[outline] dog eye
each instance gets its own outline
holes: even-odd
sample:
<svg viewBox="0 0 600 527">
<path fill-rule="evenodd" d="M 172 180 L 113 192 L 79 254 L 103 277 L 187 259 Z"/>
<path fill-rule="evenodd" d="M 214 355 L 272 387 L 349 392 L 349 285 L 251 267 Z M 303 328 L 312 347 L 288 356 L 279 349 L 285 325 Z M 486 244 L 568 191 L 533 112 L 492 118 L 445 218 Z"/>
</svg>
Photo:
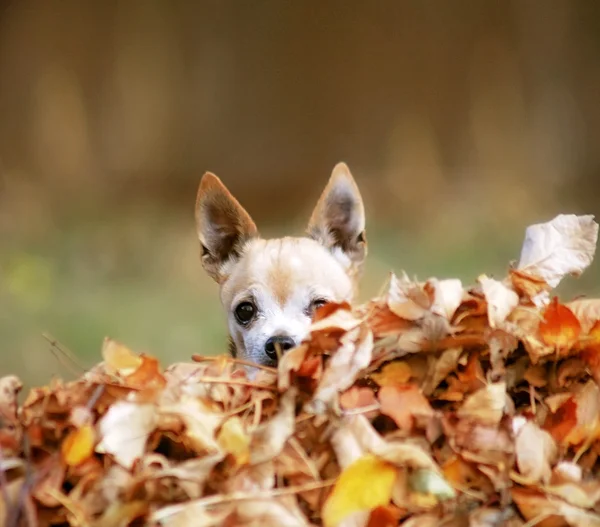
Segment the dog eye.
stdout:
<svg viewBox="0 0 600 527">
<path fill-rule="evenodd" d="M 310 317 L 314 316 L 316 310 L 323 306 L 327 304 L 328 302 L 327 300 L 322 298 L 318 298 L 318 299 L 313 300 L 309 306 L 307 313 Z"/>
<path fill-rule="evenodd" d="M 234 313 L 237 321 L 240 325 L 244 326 L 248 325 L 253 318 L 256 312 L 256 308 L 254 304 L 250 302 L 246 301 L 239 304 L 235 309 Z"/>
</svg>

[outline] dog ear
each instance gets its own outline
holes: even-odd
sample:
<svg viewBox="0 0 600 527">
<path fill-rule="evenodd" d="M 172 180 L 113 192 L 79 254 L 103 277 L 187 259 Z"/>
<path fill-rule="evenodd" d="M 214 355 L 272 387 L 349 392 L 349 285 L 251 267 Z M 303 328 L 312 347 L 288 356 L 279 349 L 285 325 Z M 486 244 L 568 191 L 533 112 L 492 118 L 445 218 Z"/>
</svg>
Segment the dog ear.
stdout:
<svg viewBox="0 0 600 527">
<path fill-rule="evenodd" d="M 258 229 L 248 213 L 232 195 L 218 177 L 211 173 L 206 173 L 201 180 L 197 195 L 195 211 L 196 227 L 202 250 L 202 263 L 205 270 L 215 281 L 220 282 L 222 278 L 221 273 L 222 267 L 228 260 L 238 258 L 240 255 L 244 245 L 249 239 L 258 236 Z"/>
<path fill-rule="evenodd" d="M 339 163 L 335 167 L 328 183 L 319 199 L 311 216 L 308 227 L 308 235 L 321 243 L 331 250 L 337 248 L 341 249 L 354 265 L 360 266 L 365 258 L 367 246 L 365 231 L 365 216 L 362 198 L 354 179 L 345 163 Z"/>
</svg>

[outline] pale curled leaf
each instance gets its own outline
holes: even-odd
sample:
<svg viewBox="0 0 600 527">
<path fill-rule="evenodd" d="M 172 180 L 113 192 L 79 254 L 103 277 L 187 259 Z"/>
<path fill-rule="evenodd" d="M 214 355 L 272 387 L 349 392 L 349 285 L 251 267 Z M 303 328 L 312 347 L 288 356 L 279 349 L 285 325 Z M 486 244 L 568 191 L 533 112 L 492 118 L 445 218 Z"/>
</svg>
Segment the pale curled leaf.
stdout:
<svg viewBox="0 0 600 527">
<path fill-rule="evenodd" d="M 546 223 L 532 225 L 526 229 L 526 234 L 518 266 L 519 270 L 543 279 L 554 289 L 567 274 L 579 275 L 589 266 L 593 259 L 595 253 L 598 235 L 598 226 L 592 215 L 577 216 L 571 214 L 567 215 L 563 214 Z"/>
<path fill-rule="evenodd" d="M 556 459 L 558 451 L 557 445 L 551 435 L 532 421 L 526 421 L 517 433 L 515 443 L 515 452 L 517 465 L 522 476 L 531 483 L 536 483 L 541 482 L 545 484 L 549 482 L 552 472 L 551 468 Z"/>
<path fill-rule="evenodd" d="M 310 527 L 310 523 L 306 519 L 298 505 L 297 500 L 294 496 L 287 496 L 284 498 L 270 498 L 241 501 L 236 508 L 237 519 L 240 521 L 240 525 L 261 527 L 268 526 L 285 526 Z"/>
<path fill-rule="evenodd" d="M 342 469 L 348 466 L 367 452 L 374 452 L 383 449 L 385 442 L 381 436 L 376 431 L 364 415 L 355 415 L 342 418 L 340 427 L 332 434 L 331 441 L 332 446 L 339 464 Z"/>
<path fill-rule="evenodd" d="M 192 501 L 179 504 L 167 506 L 154 511 L 150 517 L 150 521 L 155 522 L 164 527 L 218 527 L 222 526 L 227 517 L 231 514 L 234 508 L 232 504 L 227 503 L 220 507 L 208 509 L 204 503 L 200 503 L 196 501 Z"/>
<path fill-rule="evenodd" d="M 372 452 L 382 459 L 398 467 L 407 467 L 413 469 L 424 469 L 439 472 L 440 470 L 430 453 L 426 452 L 421 446 L 407 442 L 393 441 L 385 441 L 379 445 L 375 445 Z"/>
<path fill-rule="evenodd" d="M 294 431 L 295 425 L 295 403 L 297 392 L 296 388 L 290 388 L 280 399 L 279 409 L 276 415 L 256 430 L 252 436 L 250 446 L 250 463 L 253 464 L 263 463 L 272 459 L 281 452 L 285 444 Z"/>
<path fill-rule="evenodd" d="M 424 316 L 428 309 L 430 304 L 430 300 L 420 284 L 417 284 L 409 280 L 405 275 L 399 279 L 395 274 L 392 273 L 388 293 L 387 304 L 391 312 L 402 319 L 409 320 L 418 320 Z"/>
<path fill-rule="evenodd" d="M 483 293 L 487 303 L 487 310 L 490 327 L 494 328 L 503 323 L 513 310 L 519 304 L 519 298 L 516 292 L 510 289 L 501 282 L 487 277 L 483 274 L 478 280 L 481 285 Z"/>
<path fill-rule="evenodd" d="M 156 405 L 150 404 L 138 404 L 126 401 L 119 401 L 110 407 L 108 411 L 100 421 L 98 425 L 100 441 L 95 450 L 100 453 L 108 453 L 114 456 L 115 460 L 124 467 L 130 469 L 137 458 L 143 455 L 148 437 L 156 427 L 158 422 Z"/>
<path fill-rule="evenodd" d="M 202 451 L 219 452 L 221 449 L 215 435 L 216 430 L 220 426 L 224 419 L 223 415 L 212 410 L 200 399 L 187 394 L 181 394 L 179 398 L 173 402 L 168 402 L 160 405 L 159 409 L 159 413 L 162 418 L 178 418 L 181 422 L 185 424 L 185 434 L 192 442 L 195 450 Z"/>
<path fill-rule="evenodd" d="M 534 522 L 537 518 L 539 520 L 535 524 L 545 525 L 541 520 L 552 517 L 564 518 L 564 522 L 557 522 L 556 520 L 552 523 L 546 525 L 566 525 L 572 527 L 600 527 L 600 516 L 569 504 L 557 498 L 554 498 L 543 493 L 521 488 L 513 488 L 511 492 L 512 497 L 521 513 L 526 520 Z"/>
<path fill-rule="evenodd" d="M 440 501 L 446 501 L 456 497 L 456 492 L 438 471 L 433 471 L 429 469 L 418 469 L 411 472 L 408 482 L 412 490 L 419 493 L 434 496 Z"/>
<path fill-rule="evenodd" d="M 434 297 L 431 309 L 432 312 L 450 320 L 461 303 L 463 296 L 463 288 L 460 279 L 446 279 L 444 280 L 430 279 L 427 283 L 434 288 Z"/>
<path fill-rule="evenodd" d="M 571 310 L 580 322 L 582 331 L 588 333 L 600 318 L 600 298 L 582 298 L 566 303 L 565 306 Z"/>
<path fill-rule="evenodd" d="M 0 419 L 4 417 L 12 420 L 16 418 L 18 404 L 17 397 L 23 386 L 21 381 L 16 375 L 8 375 L 0 378 Z"/>
<path fill-rule="evenodd" d="M 497 425 L 500 421 L 503 415 L 506 404 L 506 385 L 503 381 L 487 385 L 469 396 L 461 407 L 457 410 L 457 415 L 462 418 L 470 419 L 483 424 Z"/>
<path fill-rule="evenodd" d="M 352 385 L 359 373 L 367 367 L 371 362 L 373 346 L 373 336 L 371 331 L 364 327 L 356 327 L 341 338 L 341 345 L 331 358 L 312 400 L 306 406 L 307 411 L 314 413 L 321 413 L 334 399 L 339 393 Z"/>
</svg>

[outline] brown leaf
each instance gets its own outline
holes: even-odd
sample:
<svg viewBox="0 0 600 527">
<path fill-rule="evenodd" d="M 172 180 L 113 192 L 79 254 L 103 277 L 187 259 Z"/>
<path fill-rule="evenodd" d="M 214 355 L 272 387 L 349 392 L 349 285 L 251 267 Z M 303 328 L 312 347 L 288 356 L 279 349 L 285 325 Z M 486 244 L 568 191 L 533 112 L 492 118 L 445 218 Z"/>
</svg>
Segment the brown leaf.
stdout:
<svg viewBox="0 0 600 527">
<path fill-rule="evenodd" d="M 535 525 L 542 527 L 561 527 L 565 526 L 578 527 L 596 527 L 600 526 L 600 516 L 586 511 L 568 504 L 562 500 L 550 498 L 541 492 L 522 488 L 513 488 L 511 492 L 512 497 L 524 518 L 528 521 L 536 521 Z"/>
<path fill-rule="evenodd" d="M 557 446 L 551 435 L 547 432 L 541 429 L 533 421 L 524 421 L 520 426 L 516 433 L 515 448 L 516 460 L 517 466 L 522 476 L 532 484 L 541 482 L 546 484 L 550 481 L 551 473 L 551 468 L 556 460 L 558 452 Z M 519 421 L 516 418 L 514 422 Z"/>
<path fill-rule="evenodd" d="M 428 401 L 423 395 L 417 386 L 413 385 L 403 387 L 397 386 L 387 386 L 383 387 L 379 390 L 378 397 L 381 404 L 381 413 L 390 417 L 394 420 L 400 430 L 407 433 L 411 432 L 415 424 L 416 417 L 425 418 L 431 418 L 433 415 L 433 410 Z"/>
<path fill-rule="evenodd" d="M 506 383 L 500 382 L 488 385 L 469 396 L 458 410 L 457 415 L 461 418 L 469 419 L 484 424 L 498 425 L 503 415 L 506 404 Z"/>
</svg>

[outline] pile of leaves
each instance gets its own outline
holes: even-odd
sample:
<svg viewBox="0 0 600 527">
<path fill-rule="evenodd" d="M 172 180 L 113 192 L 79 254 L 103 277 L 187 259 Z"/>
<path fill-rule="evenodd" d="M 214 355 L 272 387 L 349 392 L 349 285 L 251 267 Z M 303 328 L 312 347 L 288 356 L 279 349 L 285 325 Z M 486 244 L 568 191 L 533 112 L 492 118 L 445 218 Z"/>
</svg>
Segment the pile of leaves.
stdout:
<svg viewBox="0 0 600 527">
<path fill-rule="evenodd" d="M 481 275 L 473 286 L 465 287 L 456 279 L 419 281 L 392 275 L 384 295 L 358 307 L 326 305 L 317 312 L 308 340 L 282 357 L 277 370 L 245 364 L 227 357 L 194 357 L 194 362 L 174 364 L 164 370 L 154 357 L 136 353 L 108 338 L 102 349 L 103 361 L 76 381 L 53 383 L 30 391 L 22 404 L 18 403 L 19 380 L 14 375 L 0 379 L 0 517 L 6 527 L 60 525 L 103 527 L 135 525 L 168 526 L 397 526 L 510 527 L 600 526 L 600 300 L 581 298 L 562 303 L 550 293 L 566 275 L 578 275 L 593 261 L 599 228 L 591 216 L 560 215 L 549 223 L 528 227 L 520 260 L 502 280 Z"/>
</svg>

